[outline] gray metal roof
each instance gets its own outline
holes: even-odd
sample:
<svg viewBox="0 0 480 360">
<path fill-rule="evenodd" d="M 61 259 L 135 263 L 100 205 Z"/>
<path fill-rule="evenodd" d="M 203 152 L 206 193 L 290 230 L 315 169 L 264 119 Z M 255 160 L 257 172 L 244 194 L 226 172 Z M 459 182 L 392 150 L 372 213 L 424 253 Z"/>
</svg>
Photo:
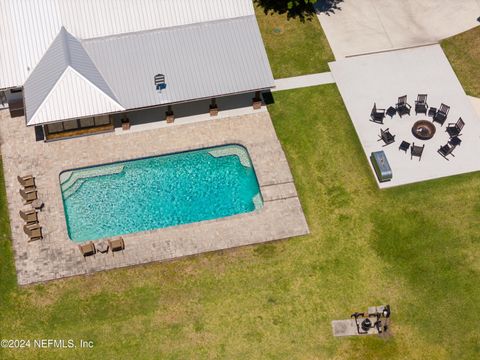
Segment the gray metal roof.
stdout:
<svg viewBox="0 0 480 360">
<path fill-rule="evenodd" d="M 255 16 L 241 17 L 106 37 L 80 41 L 63 28 L 25 84 L 26 121 L 29 126 L 69 119 L 206 98 L 270 88 L 274 86 L 274 80 Z M 154 77 L 158 74 L 165 74 L 166 88 L 160 92 L 155 89 Z"/>
<path fill-rule="evenodd" d="M 162 29 L 83 41 L 82 43 L 102 75 L 110 86 L 123 107 L 129 109 L 217 96 L 273 87 L 274 81 L 255 15 L 237 18 Z M 160 73 L 165 75 L 167 87 L 160 94 L 155 90 L 154 76 Z"/>
<path fill-rule="evenodd" d="M 90 0 L 0 0 L 0 7 L 0 85 L 0 89 L 23 85 L 63 26 L 78 39 L 88 39 L 119 34 L 163 28 L 244 16 L 254 15 L 252 0 Z"/>
</svg>

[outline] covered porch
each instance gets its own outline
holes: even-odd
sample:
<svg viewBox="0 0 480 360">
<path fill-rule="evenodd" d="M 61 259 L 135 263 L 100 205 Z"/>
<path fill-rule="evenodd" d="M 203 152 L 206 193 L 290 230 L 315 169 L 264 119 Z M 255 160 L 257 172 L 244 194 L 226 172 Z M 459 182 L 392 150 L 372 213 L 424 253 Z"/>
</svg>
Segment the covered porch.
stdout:
<svg viewBox="0 0 480 360">
<path fill-rule="evenodd" d="M 66 120 L 58 122 L 44 124 L 36 127 L 37 140 L 51 141 L 97 134 L 114 131 L 118 134 L 126 134 L 130 132 L 134 132 L 191 123 L 251 114 L 257 112 L 267 111 L 264 105 L 268 103 L 268 94 L 257 91 L 240 94 L 169 105 L 158 106 L 97 116 Z"/>
<path fill-rule="evenodd" d="M 108 132 L 114 130 L 114 120 L 112 115 L 100 115 L 102 116 L 86 117 L 87 118 L 74 119 L 43 125 L 44 140 L 49 141 L 81 136 Z"/>
</svg>

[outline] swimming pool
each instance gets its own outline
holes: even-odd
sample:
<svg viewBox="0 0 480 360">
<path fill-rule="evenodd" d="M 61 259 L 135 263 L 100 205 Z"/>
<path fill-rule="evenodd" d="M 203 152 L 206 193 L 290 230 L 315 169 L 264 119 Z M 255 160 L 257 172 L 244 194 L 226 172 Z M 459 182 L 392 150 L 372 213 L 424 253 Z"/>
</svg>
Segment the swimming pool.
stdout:
<svg viewBox="0 0 480 360">
<path fill-rule="evenodd" d="M 71 240 L 77 242 L 102 238 L 225 217 L 253 211 L 262 207 L 263 202 L 253 165 L 246 149 L 238 144 L 217 147 L 159 156 L 62 172 L 60 176 L 60 182 L 68 233 Z"/>
</svg>

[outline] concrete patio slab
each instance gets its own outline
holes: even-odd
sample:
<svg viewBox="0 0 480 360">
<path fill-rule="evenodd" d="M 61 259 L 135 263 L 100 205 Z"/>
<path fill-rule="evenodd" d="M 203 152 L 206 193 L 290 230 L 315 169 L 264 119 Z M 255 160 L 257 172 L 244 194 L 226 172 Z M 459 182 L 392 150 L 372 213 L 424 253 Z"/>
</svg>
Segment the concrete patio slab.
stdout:
<svg viewBox="0 0 480 360">
<path fill-rule="evenodd" d="M 206 252 L 275 240 L 307 234 L 308 228 L 285 155 L 277 138 L 268 111 L 259 111 L 245 115 L 137 131 L 118 136 L 114 132 L 110 133 L 46 143 L 35 140 L 35 130 L 26 127 L 24 118 L 10 118 L 8 111 L 0 111 L 1 149 L 18 283 L 22 285 L 117 268 L 170 259 Z M 244 145 L 248 150 L 255 169 L 264 201 L 263 208 L 249 213 L 213 220 L 124 235 L 126 250 L 120 253 L 97 254 L 84 259 L 78 248 L 78 244 L 70 241 L 68 236 L 58 175 L 64 170 L 201 148 L 233 143 Z M 23 221 L 18 214 L 19 210 L 29 208 L 21 203 L 17 175 L 34 174 L 39 198 L 44 201 L 45 207 L 39 214 L 39 222 L 43 228 L 44 240 L 28 243 L 23 230 Z"/>
<path fill-rule="evenodd" d="M 408 47 L 430 44 L 480 25 L 477 19 L 480 15 L 480 0 L 427 0 L 423 1 L 409 0 L 384 0 L 380 1 L 372 0 L 346 0 L 338 5 L 342 10 L 337 10 L 332 14 L 319 13 L 318 17 L 332 49 L 337 60 L 348 56 Z"/>
<path fill-rule="evenodd" d="M 477 113 L 477 114 L 480 118 L 480 98 L 469 96 L 468 97 L 469 99 L 472 104 L 473 107 Z"/>
<path fill-rule="evenodd" d="M 480 146 L 480 120 L 439 45 L 430 46 L 348 58 L 329 64 L 332 72 L 367 157 L 374 151 L 384 150 L 393 172 L 393 180 L 379 184 L 380 189 L 480 170 L 480 158 L 477 153 Z M 399 96 L 408 95 L 408 102 L 413 106 L 418 94 L 428 94 L 428 104 L 432 107 L 439 107 L 442 102 L 452 107 L 447 120 L 443 127 L 436 123 L 436 133 L 432 140 L 424 141 L 418 140 L 412 135 L 411 128 L 415 121 L 430 118 L 422 114 L 416 115 L 413 108 L 412 115 L 401 118 L 397 115 L 392 118 L 386 117 L 383 126 L 369 121 L 370 113 L 375 101 L 378 108 L 387 108 L 395 105 Z M 466 124 L 461 136 L 462 142 L 454 151 L 455 157 L 447 161 L 437 153 L 438 148 L 448 142 L 448 134 L 444 131 L 448 123 L 457 121 L 460 116 Z M 415 158 L 411 161 L 410 154 L 399 150 L 399 145 L 403 140 L 420 146 L 425 144 L 425 150 L 421 161 Z M 396 136 L 395 143 L 382 148 L 383 143 L 378 141 L 381 128 L 389 128 L 392 134 Z"/>
</svg>

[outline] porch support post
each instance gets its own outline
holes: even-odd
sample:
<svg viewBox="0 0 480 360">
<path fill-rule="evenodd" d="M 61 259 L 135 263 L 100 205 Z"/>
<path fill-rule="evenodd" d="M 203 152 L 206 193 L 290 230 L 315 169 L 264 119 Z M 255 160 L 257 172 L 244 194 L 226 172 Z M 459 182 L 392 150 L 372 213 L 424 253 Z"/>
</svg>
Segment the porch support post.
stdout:
<svg viewBox="0 0 480 360">
<path fill-rule="evenodd" d="M 252 105 L 254 110 L 256 110 L 261 109 L 262 105 L 262 103 L 260 91 L 256 91 L 255 93 L 255 97 L 252 100 Z"/>
<path fill-rule="evenodd" d="M 218 114 L 218 106 L 214 97 L 213 99 L 212 97 L 210 107 L 209 105 L 210 116 L 217 116 Z"/>
<path fill-rule="evenodd" d="M 170 104 L 167 108 L 166 115 L 166 122 L 169 123 L 173 123 L 175 119 L 173 109 L 171 105 Z"/>
</svg>

